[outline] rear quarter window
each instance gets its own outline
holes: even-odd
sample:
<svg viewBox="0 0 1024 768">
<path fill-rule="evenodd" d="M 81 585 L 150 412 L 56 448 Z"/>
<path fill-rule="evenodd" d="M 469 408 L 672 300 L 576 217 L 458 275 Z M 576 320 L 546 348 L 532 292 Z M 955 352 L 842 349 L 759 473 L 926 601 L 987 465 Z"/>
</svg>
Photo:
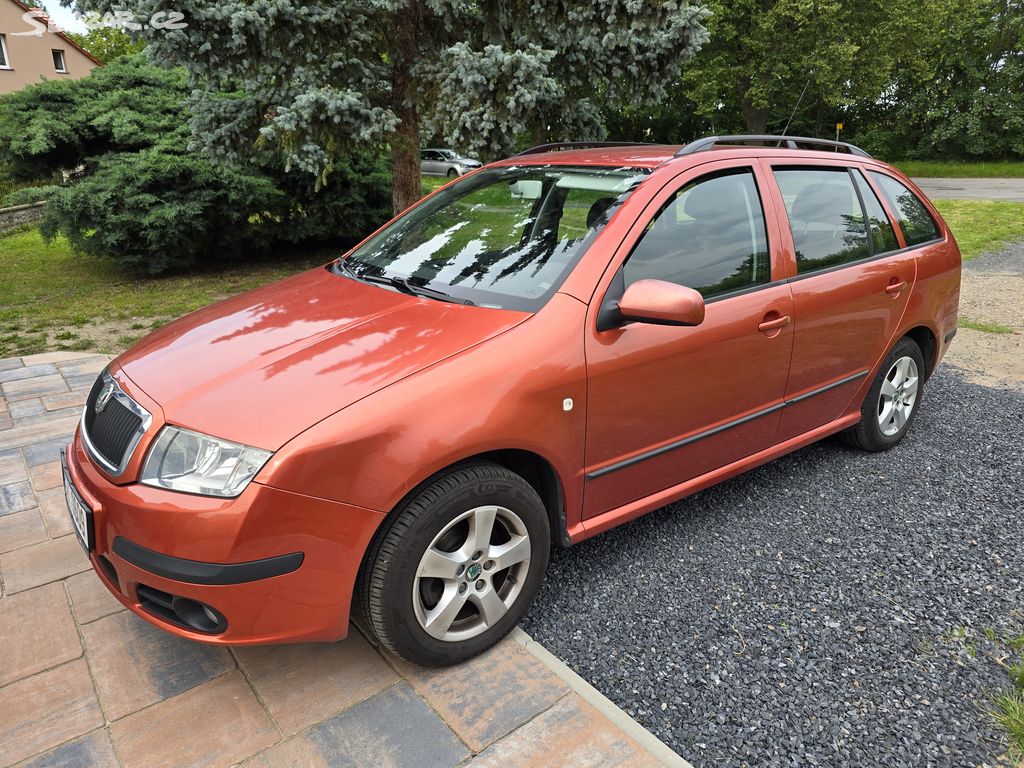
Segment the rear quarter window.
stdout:
<svg viewBox="0 0 1024 768">
<path fill-rule="evenodd" d="M 893 227 L 876 195 L 859 170 L 852 171 L 866 214 L 867 213 L 874 255 L 878 255 L 897 250 L 899 246 Z"/>
<path fill-rule="evenodd" d="M 882 192 L 892 210 L 896 213 L 899 227 L 903 233 L 907 247 L 917 245 L 938 239 L 940 232 L 937 224 L 919 198 L 906 186 L 894 178 L 878 172 L 870 171 L 870 175 Z"/>
</svg>

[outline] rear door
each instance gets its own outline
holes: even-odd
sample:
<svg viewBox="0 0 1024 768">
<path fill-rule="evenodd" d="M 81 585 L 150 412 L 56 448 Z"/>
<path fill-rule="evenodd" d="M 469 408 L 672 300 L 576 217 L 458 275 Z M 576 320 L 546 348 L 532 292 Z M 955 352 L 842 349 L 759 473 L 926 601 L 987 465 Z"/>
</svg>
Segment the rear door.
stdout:
<svg viewBox="0 0 1024 768">
<path fill-rule="evenodd" d="M 584 517 L 599 515 L 706 473 L 770 446 L 775 436 L 788 370 L 793 334 L 790 291 L 778 261 L 779 218 L 758 194 L 764 181 L 752 160 L 708 163 L 682 173 L 660 190 L 630 231 L 589 307 L 585 344 L 588 375 L 588 394 Z M 644 278 L 670 281 L 700 290 L 706 302 L 705 321 L 695 328 L 630 323 L 599 331 L 597 320 L 606 301 L 615 301 L 630 283 Z"/>
<path fill-rule="evenodd" d="M 874 189 L 857 165 L 828 165 L 812 161 L 785 162 L 762 160 L 762 166 L 774 182 L 773 191 L 789 225 L 782 238 L 795 264 L 796 275 L 790 279 L 794 305 L 795 335 L 790 373 L 776 442 L 781 442 L 824 425 L 840 417 L 848 408 L 852 398 L 893 342 L 916 279 L 916 253 L 904 247 Z"/>
<path fill-rule="evenodd" d="M 439 153 L 433 150 L 424 150 L 421 154 L 421 173 L 428 175 L 442 175 L 440 157 Z"/>
</svg>

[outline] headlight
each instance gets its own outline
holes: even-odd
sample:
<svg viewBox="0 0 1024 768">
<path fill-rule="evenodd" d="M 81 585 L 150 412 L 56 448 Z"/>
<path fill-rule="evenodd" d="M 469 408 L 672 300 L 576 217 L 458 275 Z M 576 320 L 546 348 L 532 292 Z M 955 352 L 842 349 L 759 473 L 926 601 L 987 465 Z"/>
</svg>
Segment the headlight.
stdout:
<svg viewBox="0 0 1024 768">
<path fill-rule="evenodd" d="M 177 427 L 164 426 L 149 450 L 142 469 L 141 483 L 182 492 L 230 498 L 238 496 L 273 454 L 267 451 L 215 438 Z"/>
</svg>

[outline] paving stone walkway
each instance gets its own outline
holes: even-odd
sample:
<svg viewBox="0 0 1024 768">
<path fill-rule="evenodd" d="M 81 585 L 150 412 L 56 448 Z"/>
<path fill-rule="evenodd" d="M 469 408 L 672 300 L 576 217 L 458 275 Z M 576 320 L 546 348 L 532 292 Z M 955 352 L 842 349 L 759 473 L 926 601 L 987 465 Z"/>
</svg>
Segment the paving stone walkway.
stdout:
<svg viewBox="0 0 1024 768">
<path fill-rule="evenodd" d="M 419 768 L 550 766 L 684 766 L 688 765 L 519 631 L 485 655 L 447 671 L 419 669 L 378 653 L 354 628 L 345 642 L 229 649 L 183 640 L 155 628 L 121 607 L 95 577 L 74 535 L 64 505 L 58 452 L 73 435 L 87 391 L 109 358 L 86 352 L 56 352 L 0 361 L 0 766 L 72 766 L 76 768 L 213 766 Z"/>
</svg>

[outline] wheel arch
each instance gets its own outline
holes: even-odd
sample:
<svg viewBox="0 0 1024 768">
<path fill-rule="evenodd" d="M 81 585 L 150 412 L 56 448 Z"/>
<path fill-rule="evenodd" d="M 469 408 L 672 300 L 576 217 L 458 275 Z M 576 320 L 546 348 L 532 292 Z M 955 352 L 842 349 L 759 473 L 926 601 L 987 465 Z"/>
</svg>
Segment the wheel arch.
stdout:
<svg viewBox="0 0 1024 768">
<path fill-rule="evenodd" d="M 518 449 L 506 449 L 479 454 L 467 461 L 484 461 L 496 463 L 523 477 L 538 494 L 547 511 L 553 540 L 565 547 L 571 546 L 571 540 L 568 536 L 563 486 L 557 473 L 552 464 L 539 454 L 530 451 Z"/>
<path fill-rule="evenodd" d="M 932 329 L 925 325 L 918 325 L 904 332 L 903 337 L 909 338 L 916 343 L 921 351 L 924 358 L 926 371 L 926 377 L 929 379 L 936 366 L 938 349 L 937 338 Z"/>
<path fill-rule="evenodd" d="M 397 502 L 380 521 L 363 552 L 353 587 L 353 613 L 361 622 L 366 618 L 357 612 L 363 609 L 354 607 L 361 601 L 358 594 L 370 553 L 374 551 L 374 543 L 386 534 L 397 515 L 408 502 L 443 475 L 463 467 L 475 464 L 496 464 L 516 473 L 530 484 L 538 494 L 547 511 L 552 540 L 563 547 L 571 546 L 566 519 L 565 502 L 562 482 L 552 464 L 540 454 L 525 449 L 499 449 L 478 453 L 452 462 L 420 481 Z"/>
<path fill-rule="evenodd" d="M 482 452 L 451 462 L 415 484 L 387 513 L 381 521 L 366 551 L 372 550 L 372 540 L 384 533 L 395 516 L 407 503 L 439 478 L 457 469 L 470 465 L 487 463 L 499 465 L 519 475 L 537 492 L 547 512 L 553 540 L 566 548 L 572 543 L 567 530 L 565 497 L 562 482 L 552 463 L 539 454 L 529 450 L 508 448 Z"/>
</svg>

